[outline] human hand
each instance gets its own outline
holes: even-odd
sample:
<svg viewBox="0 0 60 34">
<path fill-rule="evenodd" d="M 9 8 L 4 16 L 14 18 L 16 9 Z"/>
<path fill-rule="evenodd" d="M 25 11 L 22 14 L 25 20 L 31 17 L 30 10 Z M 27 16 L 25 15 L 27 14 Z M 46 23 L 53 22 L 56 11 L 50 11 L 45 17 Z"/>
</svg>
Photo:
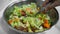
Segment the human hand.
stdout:
<svg viewBox="0 0 60 34">
<path fill-rule="evenodd" d="M 45 0 L 45 3 L 44 1 L 43 6 L 45 6 L 48 5 L 47 7 L 45 9 L 46 11 L 51 9 L 52 8 L 53 8 L 60 5 L 60 0 Z M 51 5 L 49 5 L 48 4 L 49 4 Z"/>
</svg>

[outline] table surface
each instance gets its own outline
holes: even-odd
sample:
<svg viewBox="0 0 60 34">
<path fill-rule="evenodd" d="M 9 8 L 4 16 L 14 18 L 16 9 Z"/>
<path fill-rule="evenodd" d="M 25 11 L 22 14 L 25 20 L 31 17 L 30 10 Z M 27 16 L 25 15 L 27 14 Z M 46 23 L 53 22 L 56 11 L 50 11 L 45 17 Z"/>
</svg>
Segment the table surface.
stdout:
<svg viewBox="0 0 60 34">
<path fill-rule="evenodd" d="M 2 23 L 1 18 L 3 14 L 4 9 L 11 3 L 15 1 L 9 0 L 0 0 L 0 5 L 1 3 L 0 8 L 0 34 L 7 34 L 7 32 L 2 28 L 1 21 Z M 60 19 L 60 17 L 58 23 L 54 26 L 48 31 L 47 30 L 46 34 L 60 34 L 60 28 L 59 27 L 60 23 L 59 25 Z M 56 8 L 59 14 L 59 18 L 60 16 L 60 6 L 56 7 Z M 3 2 L 3 3 L 2 4 L 2 2 Z"/>
</svg>

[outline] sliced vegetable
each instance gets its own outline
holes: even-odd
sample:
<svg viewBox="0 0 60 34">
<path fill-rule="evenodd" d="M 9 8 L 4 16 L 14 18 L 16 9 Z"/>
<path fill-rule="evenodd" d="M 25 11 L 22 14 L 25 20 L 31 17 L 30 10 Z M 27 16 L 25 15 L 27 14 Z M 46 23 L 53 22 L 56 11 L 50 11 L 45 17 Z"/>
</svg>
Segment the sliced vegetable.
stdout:
<svg viewBox="0 0 60 34">
<path fill-rule="evenodd" d="M 47 19 L 46 20 L 45 18 L 44 23 L 49 23 Z"/>
<path fill-rule="evenodd" d="M 14 21 L 10 19 L 11 20 L 8 20 L 9 25 L 10 24 Z"/>
<path fill-rule="evenodd" d="M 42 25 L 46 28 L 50 28 L 50 24 L 46 23 L 45 23 Z"/>
<path fill-rule="evenodd" d="M 41 13 L 35 16 L 35 15 L 40 9 L 40 7 L 37 8 L 37 5 L 34 3 L 29 4 L 25 5 L 25 4 L 19 7 L 20 6 L 14 6 L 14 9 L 9 17 L 8 23 L 13 27 L 19 30 L 26 32 L 41 32 L 50 28 L 51 26 L 51 21 L 49 16 L 47 15 L 49 14 L 45 14 Z"/>
</svg>

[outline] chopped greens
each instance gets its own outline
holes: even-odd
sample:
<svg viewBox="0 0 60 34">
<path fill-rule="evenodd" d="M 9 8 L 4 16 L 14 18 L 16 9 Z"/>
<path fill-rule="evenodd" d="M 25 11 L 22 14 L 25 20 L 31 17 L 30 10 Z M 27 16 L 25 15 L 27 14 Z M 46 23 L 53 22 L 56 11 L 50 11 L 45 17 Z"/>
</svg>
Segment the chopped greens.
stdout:
<svg viewBox="0 0 60 34">
<path fill-rule="evenodd" d="M 27 32 L 41 32 L 45 30 L 50 28 L 51 22 L 50 24 L 51 20 L 50 22 L 50 16 L 49 18 L 48 14 L 45 14 L 41 13 L 35 16 L 34 15 L 40 10 L 37 9 L 37 5 L 34 3 L 29 4 L 20 6 L 22 7 L 14 6 L 14 10 L 13 10 L 11 15 L 9 17 L 8 23 L 13 27 L 22 31 Z"/>
</svg>

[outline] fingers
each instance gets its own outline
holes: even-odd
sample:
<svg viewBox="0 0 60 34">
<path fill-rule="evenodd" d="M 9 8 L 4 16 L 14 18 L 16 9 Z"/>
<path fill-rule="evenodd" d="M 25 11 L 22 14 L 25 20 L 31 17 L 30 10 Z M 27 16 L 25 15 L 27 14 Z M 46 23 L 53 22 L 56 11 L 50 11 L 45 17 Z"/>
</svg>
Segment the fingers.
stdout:
<svg viewBox="0 0 60 34">
<path fill-rule="evenodd" d="M 50 6 L 55 7 L 60 5 L 60 1 L 56 1 Z"/>
<path fill-rule="evenodd" d="M 55 7 L 60 5 L 60 1 L 55 1 L 55 2 L 51 4 L 45 8 L 45 11 L 47 11 Z"/>
<path fill-rule="evenodd" d="M 49 1 L 50 0 L 45 0 L 45 1 L 42 5 L 42 6 L 46 6 L 46 5 Z"/>
</svg>

